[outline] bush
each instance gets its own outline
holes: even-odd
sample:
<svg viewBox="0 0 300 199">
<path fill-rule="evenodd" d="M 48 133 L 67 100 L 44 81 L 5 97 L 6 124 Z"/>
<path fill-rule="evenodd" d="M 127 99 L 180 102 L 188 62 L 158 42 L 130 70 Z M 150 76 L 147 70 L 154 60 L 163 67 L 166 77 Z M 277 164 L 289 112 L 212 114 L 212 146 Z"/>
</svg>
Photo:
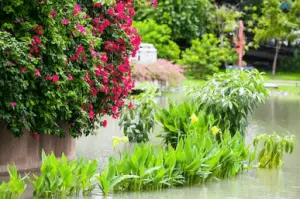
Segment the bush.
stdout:
<svg viewBox="0 0 300 199">
<path fill-rule="evenodd" d="M 268 97 L 268 90 L 264 86 L 264 81 L 261 74 L 256 70 L 249 72 L 237 70 L 232 71 L 227 71 L 223 74 L 218 74 L 201 86 L 193 88 L 189 93 L 193 98 L 191 103 L 195 103 L 198 107 L 198 109 L 207 113 L 213 115 L 222 131 L 228 129 L 233 135 L 238 132 L 244 135 L 248 124 L 248 117 L 257 105 L 265 101 L 266 97 Z"/>
<path fill-rule="evenodd" d="M 162 59 L 157 59 L 159 60 L 155 63 L 149 64 L 142 64 L 132 63 L 133 65 L 133 72 L 132 76 L 134 80 L 141 81 L 149 81 L 156 80 L 164 82 L 167 82 L 172 85 L 176 85 L 180 83 L 185 78 L 183 74 L 183 70 L 180 66 L 173 63 L 169 61 Z"/>
<path fill-rule="evenodd" d="M 154 20 L 147 20 L 145 21 L 135 22 L 134 25 L 137 29 L 142 38 L 142 42 L 146 43 L 150 43 L 154 45 L 158 52 L 158 57 L 161 58 L 174 61 L 179 59 L 180 51 L 179 47 L 175 42 L 171 40 L 171 30 L 168 26 L 164 24 L 162 25 L 157 24 Z"/>
<path fill-rule="evenodd" d="M 152 132 L 154 128 L 155 122 L 155 117 L 156 105 L 153 100 L 156 95 L 157 89 L 156 87 L 147 86 L 145 92 L 131 98 L 133 100 L 126 104 L 127 106 L 121 111 L 121 115 L 119 125 L 121 127 L 123 127 L 124 135 L 127 136 L 130 142 L 146 142 L 150 140 L 148 134 Z"/>
<path fill-rule="evenodd" d="M 235 54 L 233 50 L 226 45 L 222 48 L 220 47 L 220 43 L 219 39 L 212 34 L 205 34 L 201 40 L 197 39 L 193 40 L 191 48 L 187 49 L 182 55 L 182 59 L 178 62 L 182 65 L 187 66 L 187 74 L 199 78 L 205 78 L 209 75 L 211 75 L 219 71 L 219 68 L 225 60 L 229 62 L 233 62 Z"/>
<path fill-rule="evenodd" d="M 8 0 L 2 2 L 0 9 L 0 92 L 0 119 L 8 122 L 8 128 L 15 136 L 21 136 L 24 127 L 36 138 L 43 133 L 64 136 L 64 132 L 58 126 L 59 121 L 68 121 L 71 127 L 70 133 L 74 138 L 83 134 L 88 136 L 96 127 L 96 123 L 105 126 L 107 122 L 102 120 L 104 113 L 117 118 L 124 101 L 133 86 L 129 64 L 129 56 L 137 51 L 140 42 L 140 38 L 131 26 L 134 13 L 131 3 L 124 3 L 120 0 L 115 4 L 93 4 L 91 0 L 84 1 L 81 6 L 76 4 L 77 0 L 65 0 L 43 1 L 31 0 L 30 2 L 22 0 Z"/>
</svg>

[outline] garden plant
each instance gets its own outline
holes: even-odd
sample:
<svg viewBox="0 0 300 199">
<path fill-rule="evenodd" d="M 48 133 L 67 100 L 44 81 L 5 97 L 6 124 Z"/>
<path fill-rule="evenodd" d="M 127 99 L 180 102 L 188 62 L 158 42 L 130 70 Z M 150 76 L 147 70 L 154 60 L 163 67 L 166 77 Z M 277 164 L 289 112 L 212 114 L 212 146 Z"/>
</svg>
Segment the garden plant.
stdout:
<svg viewBox="0 0 300 199">
<path fill-rule="evenodd" d="M 149 133 L 153 132 L 155 123 L 155 119 L 156 103 L 154 102 L 154 98 L 157 94 L 157 88 L 148 84 L 144 88 L 145 92 L 135 96 L 132 96 L 132 100 L 128 103 L 126 107 L 122 109 L 120 119 L 119 126 L 123 129 L 124 135 L 128 138 L 130 142 L 145 142 L 149 141 Z"/>
<path fill-rule="evenodd" d="M 59 122 L 66 121 L 70 126 L 70 135 L 74 137 L 91 134 L 98 124 L 105 127 L 108 121 L 102 119 L 104 114 L 110 115 L 115 118 L 119 116 L 120 110 L 124 104 L 124 100 L 130 92 L 134 85 L 131 76 L 131 69 L 129 65 L 129 56 L 134 55 L 138 49 L 141 39 L 136 30 L 132 25 L 132 19 L 135 14 L 132 1 L 125 1 L 121 0 L 98 3 L 91 0 L 82 1 L 70 0 L 31 0 L 27 1 L 21 0 L 6 0 L 0 2 L 0 95 L 1 99 L 0 106 L 0 119 L 6 122 L 10 131 L 17 137 L 22 135 L 23 129 L 27 129 L 34 138 L 38 139 L 40 134 L 53 134 L 61 136 L 66 135 L 59 126 Z"/>
<path fill-rule="evenodd" d="M 264 81 L 262 75 L 257 70 L 247 71 L 234 70 L 214 75 L 209 81 L 199 87 L 192 88 L 188 93 L 192 98 L 192 103 L 198 104 L 198 110 L 203 111 L 214 116 L 219 127 L 223 131 L 228 128 L 231 133 L 234 134 L 238 132 L 245 136 L 246 129 L 248 125 L 248 117 L 257 106 L 259 104 L 264 102 L 269 95 L 268 91 L 264 86 Z"/>
<path fill-rule="evenodd" d="M 27 176 L 23 177 L 18 173 L 16 166 L 14 166 L 8 165 L 8 172 L 10 177 L 8 182 L 2 182 L 0 185 L 0 199 L 20 199 L 25 190 L 27 186 L 25 182 L 25 180 Z"/>
</svg>

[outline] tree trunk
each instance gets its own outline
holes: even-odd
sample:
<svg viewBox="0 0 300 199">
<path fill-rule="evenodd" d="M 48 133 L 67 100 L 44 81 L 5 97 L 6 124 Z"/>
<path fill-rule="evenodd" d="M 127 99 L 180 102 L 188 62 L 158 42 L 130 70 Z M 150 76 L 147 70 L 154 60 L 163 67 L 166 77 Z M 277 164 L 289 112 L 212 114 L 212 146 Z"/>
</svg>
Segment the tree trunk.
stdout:
<svg viewBox="0 0 300 199">
<path fill-rule="evenodd" d="M 276 70 L 278 55 L 281 47 L 281 43 L 280 40 L 276 40 L 276 50 L 273 62 L 272 71 L 272 76 L 274 77 L 276 74 Z"/>
</svg>

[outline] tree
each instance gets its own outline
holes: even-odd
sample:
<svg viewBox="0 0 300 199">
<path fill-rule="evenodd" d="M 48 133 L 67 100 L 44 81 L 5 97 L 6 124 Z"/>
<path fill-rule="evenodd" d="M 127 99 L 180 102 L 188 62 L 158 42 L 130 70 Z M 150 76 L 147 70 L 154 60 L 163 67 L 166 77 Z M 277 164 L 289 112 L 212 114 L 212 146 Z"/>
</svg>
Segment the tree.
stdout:
<svg viewBox="0 0 300 199">
<path fill-rule="evenodd" d="M 292 42 L 300 35 L 293 32 L 300 29 L 300 0 L 295 0 L 292 2 L 290 2 L 290 9 L 281 9 L 282 1 L 280 0 L 263 0 L 262 5 L 262 15 L 257 22 L 256 26 L 253 30 L 255 35 L 253 40 L 258 43 L 262 43 L 274 39 L 276 45 L 275 50 L 275 54 L 273 62 L 272 71 L 272 75 L 275 76 L 276 72 L 277 61 L 279 52 L 283 41 L 288 41 Z"/>
<path fill-rule="evenodd" d="M 238 26 L 237 21 L 238 23 L 238 18 L 241 17 L 242 13 L 237 10 L 234 6 L 226 5 L 222 5 L 220 6 L 215 3 L 211 13 L 211 25 L 213 30 L 219 37 L 220 42 L 220 46 L 221 48 L 230 46 L 230 39 L 225 36 L 229 34 L 227 33 L 232 33 Z M 225 57 L 225 63 L 227 66 L 227 61 Z"/>
<path fill-rule="evenodd" d="M 171 28 L 172 32 L 172 40 L 176 41 L 179 44 L 185 45 L 189 43 L 193 39 L 199 36 L 204 33 L 207 27 L 209 20 L 209 11 L 211 7 L 211 4 L 209 0 L 159 0 L 157 7 L 154 9 L 149 9 L 142 7 L 137 8 L 136 20 L 144 20 L 147 18 L 151 18 L 159 24 L 166 24 Z"/>
</svg>

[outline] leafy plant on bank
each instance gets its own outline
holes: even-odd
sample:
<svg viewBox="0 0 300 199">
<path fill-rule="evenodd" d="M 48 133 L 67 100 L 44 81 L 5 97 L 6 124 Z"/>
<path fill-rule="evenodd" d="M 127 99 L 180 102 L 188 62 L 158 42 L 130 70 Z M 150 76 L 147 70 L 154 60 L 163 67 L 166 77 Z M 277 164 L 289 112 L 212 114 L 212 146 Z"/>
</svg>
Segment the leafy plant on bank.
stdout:
<svg viewBox="0 0 300 199">
<path fill-rule="evenodd" d="M 149 141 L 149 134 L 153 131 L 155 123 L 155 119 L 156 103 L 154 102 L 154 98 L 157 94 L 157 88 L 149 85 L 144 88 L 144 92 L 136 96 L 132 96 L 132 100 L 127 104 L 126 108 L 122 109 L 120 119 L 119 126 L 123 129 L 125 137 L 126 135 L 130 142 L 145 142 Z"/>
<path fill-rule="evenodd" d="M 228 45 L 223 44 L 223 46 L 220 46 L 220 42 L 218 38 L 213 34 L 204 34 L 201 40 L 197 38 L 192 41 L 191 47 L 185 50 L 182 54 L 182 59 L 177 62 L 180 64 L 186 66 L 186 73 L 191 76 L 203 79 L 207 78 L 207 76 L 212 75 L 220 70 L 219 68 L 225 60 L 229 63 L 233 63 L 236 56 L 234 50 Z"/>
<path fill-rule="evenodd" d="M 274 168 L 281 167 L 283 163 L 283 157 L 284 153 L 288 153 L 289 154 L 293 153 L 295 146 L 296 141 L 294 135 L 290 135 L 282 136 L 279 135 L 274 133 L 275 134 L 262 134 L 255 137 L 253 141 L 253 144 L 256 152 L 260 146 L 261 148 L 258 154 L 257 159 L 259 163 L 258 167 L 263 168 Z"/>
<path fill-rule="evenodd" d="M 196 184 L 204 182 L 214 178 L 226 178 L 237 174 L 245 169 L 245 164 L 249 159 L 249 147 L 245 146 L 245 143 L 239 133 L 232 137 L 229 132 L 225 132 L 221 137 L 222 141 L 218 141 L 215 134 L 209 131 L 199 134 L 196 130 L 184 139 L 180 139 L 176 150 L 169 144 L 166 150 L 162 148 L 156 148 L 148 144 L 137 144 L 131 153 L 126 152 L 118 159 L 111 158 L 107 167 L 99 179 L 99 186 L 103 188 L 105 186 L 117 192 L 124 191 L 134 191 L 157 190 L 168 187 L 188 185 Z M 106 195 L 109 189 L 106 187 Z"/>
<path fill-rule="evenodd" d="M 95 187 L 93 180 L 98 169 L 98 165 L 96 160 L 91 161 L 87 161 L 82 158 L 73 160 L 74 161 L 69 162 L 64 154 L 62 155 L 61 159 L 56 158 L 54 154 L 48 155 L 47 157 L 43 151 L 42 156 L 43 157 L 40 176 L 34 175 L 34 179 L 29 179 L 34 188 L 33 194 L 35 198 L 51 198 L 55 197 L 66 198 L 66 196 L 72 195 L 73 196 L 86 195 L 90 194 Z"/>
<path fill-rule="evenodd" d="M 158 136 L 162 138 L 165 145 L 171 144 L 171 146 L 176 147 L 180 139 L 184 139 L 188 136 L 192 129 L 196 129 L 199 134 L 203 132 L 207 131 L 216 123 L 212 115 L 207 115 L 205 112 L 197 110 L 197 105 L 193 103 L 185 102 L 181 104 L 177 104 L 170 101 L 168 108 L 161 108 L 156 115 L 158 121 L 162 127 L 162 131 Z"/>
<path fill-rule="evenodd" d="M 180 51 L 179 47 L 171 38 L 171 30 L 166 24 L 162 24 L 162 25 L 158 24 L 153 20 L 149 19 L 151 20 L 139 21 L 134 23 L 134 25 L 137 29 L 139 34 L 141 35 L 142 41 L 144 43 L 150 43 L 154 45 L 158 52 L 158 57 L 161 58 L 174 61 L 178 60 L 180 55 Z"/>
<path fill-rule="evenodd" d="M 0 199 L 16 199 L 16 198 L 20 199 L 26 188 L 25 178 L 26 180 L 27 176 L 26 176 L 22 178 L 20 174 L 18 174 L 16 166 L 12 166 L 8 165 L 8 171 L 10 178 L 8 182 L 2 182 L 0 185 Z"/>
<path fill-rule="evenodd" d="M 264 81 L 262 76 L 256 69 L 249 72 L 237 70 L 232 71 L 227 71 L 224 73 L 215 75 L 208 81 L 199 87 L 192 88 L 188 93 L 192 98 L 191 102 L 197 105 L 199 110 L 200 110 L 213 115 L 221 130 L 229 129 L 230 133 L 233 135 L 239 131 L 244 136 L 248 125 L 248 117 L 259 103 L 263 103 L 268 96 L 269 96 L 268 91 L 264 86 Z"/>
<path fill-rule="evenodd" d="M 24 128 L 37 138 L 41 134 L 53 134 L 61 136 L 66 135 L 59 126 L 59 122 L 66 121 L 70 124 L 70 136 L 77 137 L 83 135 L 89 135 L 97 125 L 106 126 L 107 122 L 101 118 L 106 114 L 118 118 L 125 99 L 133 87 L 129 62 L 129 56 L 135 54 L 138 49 L 141 40 L 132 26 L 132 19 L 134 11 L 132 2 L 119 0 L 101 4 L 91 0 L 80 1 L 80 6 L 76 0 L 54 0 L 50 1 L 26 0 L 7 0 L 1 1 L 0 12 L 0 80 L 0 120 L 7 122 L 9 130 L 16 136 L 21 136 Z"/>
</svg>

